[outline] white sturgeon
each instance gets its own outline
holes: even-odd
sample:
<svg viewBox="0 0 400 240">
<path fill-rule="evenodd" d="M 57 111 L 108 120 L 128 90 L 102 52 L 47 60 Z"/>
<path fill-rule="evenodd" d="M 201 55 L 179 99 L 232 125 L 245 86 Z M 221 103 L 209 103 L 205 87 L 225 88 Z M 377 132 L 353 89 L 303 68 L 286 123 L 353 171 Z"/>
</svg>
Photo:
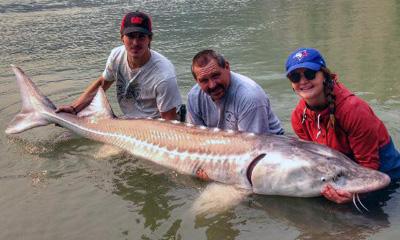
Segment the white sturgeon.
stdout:
<svg viewBox="0 0 400 240">
<path fill-rule="evenodd" d="M 6 134 L 17 134 L 29 129 L 55 123 L 80 136 L 120 147 L 131 153 L 134 157 L 151 161 L 184 174 L 194 175 L 201 168 L 210 179 L 237 187 L 251 190 L 258 194 L 306 197 L 318 196 L 326 184 L 331 184 L 334 188 L 346 190 L 353 193 L 362 193 L 374 191 L 386 187 L 390 182 L 390 178 L 385 174 L 358 165 L 341 153 L 322 145 L 289 137 L 264 134 L 256 134 L 232 131 L 227 131 L 171 121 L 148 119 L 119 119 L 115 117 L 106 99 L 104 91 L 100 88 L 92 103 L 77 116 L 66 113 L 53 113 L 56 108 L 52 102 L 42 94 L 39 90 L 20 68 L 12 65 L 21 92 L 23 109 L 11 122 L 6 130 Z"/>
</svg>

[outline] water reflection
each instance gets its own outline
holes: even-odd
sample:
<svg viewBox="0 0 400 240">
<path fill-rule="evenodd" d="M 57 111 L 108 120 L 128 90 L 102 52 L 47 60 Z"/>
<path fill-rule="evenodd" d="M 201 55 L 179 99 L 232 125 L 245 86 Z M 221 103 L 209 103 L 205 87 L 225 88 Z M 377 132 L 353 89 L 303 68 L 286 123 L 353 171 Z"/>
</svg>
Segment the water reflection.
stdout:
<svg viewBox="0 0 400 240">
<path fill-rule="evenodd" d="M 252 207 L 264 210 L 270 218 L 294 227 L 300 231 L 298 238 L 303 239 L 364 239 L 388 228 L 390 224 L 388 215 L 383 208 L 392 197 L 399 185 L 397 182 L 385 189 L 370 195 L 362 200 L 364 205 L 369 209 L 369 212 L 360 213 L 351 203 L 347 204 L 338 204 L 328 201 L 323 198 L 292 198 L 264 196 L 254 195 Z"/>
<path fill-rule="evenodd" d="M 162 222 L 168 221 L 173 210 L 180 207 L 183 203 L 179 203 L 179 197 L 169 194 L 171 190 L 177 187 L 176 183 L 171 180 L 170 176 L 161 170 L 161 172 L 151 172 L 140 164 L 144 163 L 133 162 L 129 161 L 130 162 L 123 162 L 115 166 L 114 167 L 114 175 L 113 180 L 115 188 L 113 193 L 119 195 L 124 199 L 133 203 L 135 207 L 131 210 L 136 212 L 144 218 L 142 219 L 136 219 L 138 224 L 143 224 L 144 227 L 154 231 L 159 227 Z"/>
<path fill-rule="evenodd" d="M 234 211 L 229 211 L 220 213 L 209 216 L 205 216 L 201 214 L 196 216 L 195 225 L 196 228 L 206 228 L 206 234 L 209 239 L 236 239 L 240 235 L 240 231 L 237 227 L 238 222 L 238 217 Z"/>
<path fill-rule="evenodd" d="M 234 239 L 241 232 L 235 228 L 237 218 L 235 213 L 230 211 L 226 211 L 209 215 L 200 214 L 196 215 L 191 210 L 194 201 L 206 184 L 190 177 L 177 174 L 170 171 L 159 170 L 155 172 L 153 166 L 141 166 L 140 161 L 133 163 L 127 162 L 115 167 L 115 178 L 114 176 L 115 189 L 113 193 L 119 195 L 125 200 L 132 202 L 135 206 L 130 210 L 139 214 L 142 218 L 135 218 L 136 224 L 143 225 L 144 228 L 150 230 L 149 234 L 144 233 L 142 237 L 150 235 L 155 236 L 162 236 L 162 239 L 186 239 L 187 232 L 192 232 L 201 229 L 207 237 L 207 239 Z M 195 225 L 190 224 L 193 220 Z"/>
</svg>

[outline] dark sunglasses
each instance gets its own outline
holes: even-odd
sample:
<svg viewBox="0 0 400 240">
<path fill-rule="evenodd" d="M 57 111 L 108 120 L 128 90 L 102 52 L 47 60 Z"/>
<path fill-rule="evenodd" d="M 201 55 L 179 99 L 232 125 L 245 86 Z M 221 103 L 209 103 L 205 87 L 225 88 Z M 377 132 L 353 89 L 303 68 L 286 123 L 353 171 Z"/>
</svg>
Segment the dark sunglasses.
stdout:
<svg viewBox="0 0 400 240">
<path fill-rule="evenodd" d="M 301 73 L 295 72 L 290 74 L 288 77 L 291 82 L 294 83 L 299 83 L 301 78 L 301 75 L 305 75 L 304 76 L 307 80 L 311 80 L 315 79 L 317 71 L 311 70 L 312 69 L 308 69 Z"/>
</svg>

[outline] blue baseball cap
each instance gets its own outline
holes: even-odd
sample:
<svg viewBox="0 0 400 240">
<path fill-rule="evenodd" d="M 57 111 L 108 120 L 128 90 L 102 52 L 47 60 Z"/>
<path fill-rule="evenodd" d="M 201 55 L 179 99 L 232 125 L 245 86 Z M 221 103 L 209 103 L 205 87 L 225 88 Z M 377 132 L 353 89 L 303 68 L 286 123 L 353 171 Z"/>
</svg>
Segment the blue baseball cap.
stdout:
<svg viewBox="0 0 400 240">
<path fill-rule="evenodd" d="M 289 55 L 288 59 L 287 59 L 285 67 L 286 67 L 286 77 L 288 77 L 289 73 L 293 71 L 294 70 L 301 68 L 305 68 L 310 69 L 316 71 L 320 70 L 321 66 L 326 67 L 326 65 L 324 59 L 316 49 L 306 48 L 300 48 Z"/>
</svg>

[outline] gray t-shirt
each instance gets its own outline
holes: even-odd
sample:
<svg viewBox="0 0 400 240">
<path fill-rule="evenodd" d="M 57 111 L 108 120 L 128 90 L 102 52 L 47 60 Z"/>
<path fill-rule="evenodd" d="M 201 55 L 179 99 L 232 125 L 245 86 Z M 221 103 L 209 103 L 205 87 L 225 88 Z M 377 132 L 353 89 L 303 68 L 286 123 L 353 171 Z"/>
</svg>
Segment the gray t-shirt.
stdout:
<svg viewBox="0 0 400 240">
<path fill-rule="evenodd" d="M 160 112 L 165 112 L 175 107 L 178 111 L 182 103 L 181 96 L 178 87 L 174 66 L 168 59 L 155 51 L 151 50 L 151 58 L 145 65 L 138 69 L 132 70 L 129 66 L 127 59 L 127 53 L 124 45 L 113 49 L 107 61 L 106 67 L 102 75 L 106 81 L 116 81 L 116 92 L 119 105 L 122 111 L 127 118 L 148 118 L 146 117 L 156 118 L 160 117 Z"/>
<path fill-rule="evenodd" d="M 273 111 L 268 98 L 261 87 L 255 82 L 249 78 L 231 71 L 231 82 L 229 87 L 222 100 L 213 101 L 209 95 L 202 91 L 198 83 L 193 87 L 188 94 L 188 122 L 197 125 L 201 125 L 209 127 L 217 127 L 223 129 L 227 129 L 258 133 L 262 133 L 285 134 L 279 120 Z"/>
</svg>

